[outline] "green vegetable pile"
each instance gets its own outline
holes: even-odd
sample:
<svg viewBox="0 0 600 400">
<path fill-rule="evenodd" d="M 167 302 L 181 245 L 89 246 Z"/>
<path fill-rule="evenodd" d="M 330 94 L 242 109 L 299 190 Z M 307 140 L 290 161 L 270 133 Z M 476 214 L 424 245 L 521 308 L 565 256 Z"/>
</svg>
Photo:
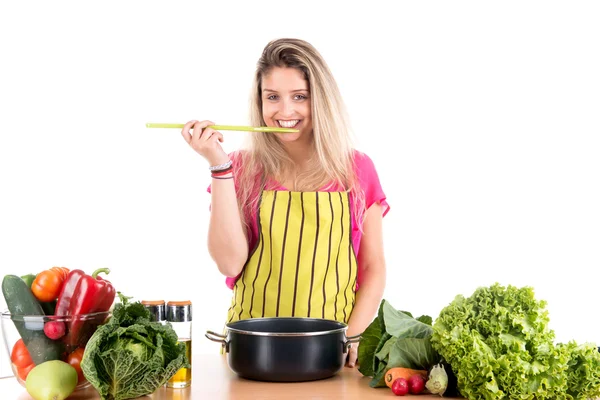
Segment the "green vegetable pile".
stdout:
<svg viewBox="0 0 600 400">
<path fill-rule="evenodd" d="M 128 303 L 127 298 L 120 296 L 123 302 L 115 305 L 112 318 L 107 324 L 99 327 L 88 342 L 81 364 L 82 371 L 87 379 L 96 389 L 103 400 L 118 400 L 134 398 L 150 394 L 165 383 L 182 367 L 189 367 L 184 345 L 177 342 L 178 338 L 171 326 L 151 321 L 151 313 L 139 302 Z"/>
<path fill-rule="evenodd" d="M 577 345 L 574 341 L 567 344 L 554 344 L 554 331 L 548 328 L 549 319 L 545 301 L 536 301 L 532 288 L 496 285 L 478 288 L 471 297 L 457 296 L 448 306 L 443 309 L 433 325 L 432 346 L 451 366 L 458 380 L 458 387 L 462 395 L 470 399 L 582 399 L 600 397 L 600 354 L 594 344 Z"/>
<path fill-rule="evenodd" d="M 545 301 L 536 301 L 532 287 L 501 286 L 497 283 L 489 287 L 479 287 L 469 298 L 459 295 L 441 311 L 434 324 L 427 315 L 414 319 L 410 313 L 396 310 L 384 299 L 381 304 L 378 315 L 363 334 L 358 351 L 359 372 L 372 378 L 371 387 L 385 387 L 384 374 L 391 368 L 402 367 L 429 371 L 426 387 L 432 393 L 451 396 L 460 394 L 468 399 L 487 400 L 506 399 L 533 400 L 554 399 L 577 400 L 600 398 L 600 352 L 595 344 L 555 343 L 555 333 L 548 327 L 549 319 Z"/>
<path fill-rule="evenodd" d="M 431 325 L 432 321 L 431 317 L 425 315 L 415 319 L 410 312 L 396 310 L 384 299 L 380 306 L 378 316 L 370 325 L 361 336 L 361 341 L 358 349 L 359 371 L 364 375 L 373 377 L 370 383 L 370 387 L 386 387 L 384 376 L 387 370 L 394 367 L 403 367 L 415 369 L 426 370 L 440 359 L 438 354 L 434 351 L 430 342 L 433 331 Z"/>
</svg>

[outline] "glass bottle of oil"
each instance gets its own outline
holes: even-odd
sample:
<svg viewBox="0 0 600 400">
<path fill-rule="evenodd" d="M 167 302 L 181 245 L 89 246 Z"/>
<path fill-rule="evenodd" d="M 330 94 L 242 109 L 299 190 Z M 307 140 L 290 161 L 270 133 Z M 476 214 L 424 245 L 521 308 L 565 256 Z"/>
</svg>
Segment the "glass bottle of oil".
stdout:
<svg viewBox="0 0 600 400">
<path fill-rule="evenodd" d="M 167 383 L 167 387 L 174 388 L 184 388 L 191 385 L 192 377 L 192 371 L 191 367 L 192 361 L 192 305 L 190 300 L 185 301 L 168 301 L 166 308 L 166 318 L 171 324 L 178 336 L 178 341 L 185 344 L 187 357 L 190 364 L 190 368 L 181 368 Z"/>
</svg>

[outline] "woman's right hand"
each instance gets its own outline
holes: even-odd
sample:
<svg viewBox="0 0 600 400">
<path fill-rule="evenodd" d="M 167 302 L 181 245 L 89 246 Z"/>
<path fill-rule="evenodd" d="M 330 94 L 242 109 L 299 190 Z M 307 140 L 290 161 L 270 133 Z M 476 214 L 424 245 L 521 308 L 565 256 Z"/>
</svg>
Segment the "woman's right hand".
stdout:
<svg viewBox="0 0 600 400">
<path fill-rule="evenodd" d="M 209 127 L 211 125 L 215 125 L 215 123 L 207 120 L 201 121 L 192 120 L 186 123 L 181 132 L 182 136 L 191 147 L 208 161 L 210 165 L 219 165 L 227 162 L 229 158 L 220 144 L 224 141 L 223 135 L 219 132 Z"/>
</svg>

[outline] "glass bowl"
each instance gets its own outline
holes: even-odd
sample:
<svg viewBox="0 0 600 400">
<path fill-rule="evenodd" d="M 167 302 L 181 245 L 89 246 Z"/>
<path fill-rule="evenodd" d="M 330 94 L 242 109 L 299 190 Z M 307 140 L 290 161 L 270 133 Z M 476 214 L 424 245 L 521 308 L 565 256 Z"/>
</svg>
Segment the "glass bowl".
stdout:
<svg viewBox="0 0 600 400">
<path fill-rule="evenodd" d="M 98 327 L 106 322 L 111 315 L 110 311 L 68 316 L 36 315 L 22 315 L 12 314 L 7 310 L 1 313 L 1 325 L 4 343 L 13 373 L 20 384 L 24 387 L 27 374 L 36 365 L 46 361 L 58 359 L 76 365 L 79 377 L 78 383 L 75 390 L 83 389 L 91 385 L 83 375 L 78 364 L 88 341 Z M 64 331 L 64 335 L 57 339 L 53 340 L 48 337 L 44 330 L 45 325 L 48 332 L 54 328 L 59 331 Z M 28 352 L 30 358 L 26 357 Z"/>
</svg>

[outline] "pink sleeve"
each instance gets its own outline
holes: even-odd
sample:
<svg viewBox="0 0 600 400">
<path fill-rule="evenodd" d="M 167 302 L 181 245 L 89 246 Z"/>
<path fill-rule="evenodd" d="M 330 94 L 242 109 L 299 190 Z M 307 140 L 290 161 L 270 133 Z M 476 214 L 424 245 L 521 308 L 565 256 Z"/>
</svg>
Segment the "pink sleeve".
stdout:
<svg viewBox="0 0 600 400">
<path fill-rule="evenodd" d="M 368 210 L 374 203 L 379 203 L 382 207 L 383 216 L 386 215 L 390 208 L 389 204 L 387 203 L 386 196 L 382 188 L 374 163 L 366 154 L 357 152 L 355 157 L 355 161 L 359 182 L 365 193 L 365 205 Z"/>
</svg>

